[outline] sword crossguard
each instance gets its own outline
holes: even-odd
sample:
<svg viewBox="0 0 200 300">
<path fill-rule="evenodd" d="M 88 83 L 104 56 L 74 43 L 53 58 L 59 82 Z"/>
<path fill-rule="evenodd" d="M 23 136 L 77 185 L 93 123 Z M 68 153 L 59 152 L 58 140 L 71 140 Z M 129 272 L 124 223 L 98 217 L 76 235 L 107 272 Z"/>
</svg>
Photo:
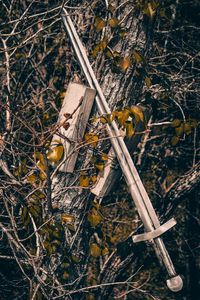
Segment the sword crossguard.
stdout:
<svg viewBox="0 0 200 300">
<path fill-rule="evenodd" d="M 176 220 L 173 218 L 171 218 L 171 219 L 157 228 L 155 230 L 144 233 L 143 234 L 135 235 L 132 237 L 133 242 L 136 243 L 138 242 L 152 240 L 158 237 L 170 229 L 174 226 L 176 225 Z"/>
</svg>

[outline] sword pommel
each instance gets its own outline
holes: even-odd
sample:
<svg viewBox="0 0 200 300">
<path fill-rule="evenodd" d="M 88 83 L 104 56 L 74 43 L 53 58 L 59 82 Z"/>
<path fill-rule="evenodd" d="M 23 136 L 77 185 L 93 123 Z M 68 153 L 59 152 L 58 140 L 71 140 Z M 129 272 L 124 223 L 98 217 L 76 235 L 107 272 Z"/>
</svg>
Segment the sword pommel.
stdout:
<svg viewBox="0 0 200 300">
<path fill-rule="evenodd" d="M 177 275 L 167 280 L 166 282 L 169 289 L 174 292 L 177 292 L 181 290 L 183 286 L 183 281 L 180 275 Z"/>
</svg>

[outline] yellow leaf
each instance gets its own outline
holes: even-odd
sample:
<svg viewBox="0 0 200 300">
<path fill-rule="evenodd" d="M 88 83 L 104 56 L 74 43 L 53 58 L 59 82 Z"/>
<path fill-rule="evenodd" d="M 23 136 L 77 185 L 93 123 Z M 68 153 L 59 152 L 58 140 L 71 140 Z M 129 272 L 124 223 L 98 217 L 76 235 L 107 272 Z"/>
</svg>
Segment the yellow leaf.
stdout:
<svg viewBox="0 0 200 300">
<path fill-rule="evenodd" d="M 92 52 L 92 56 L 95 58 L 99 52 L 104 51 L 106 49 L 108 41 L 108 39 L 109 38 L 105 37 L 104 38 L 100 43 L 96 45 Z"/>
<path fill-rule="evenodd" d="M 101 256 L 101 250 L 99 246 L 97 244 L 93 243 L 90 245 L 90 255 L 97 258 L 97 257 Z"/>
<path fill-rule="evenodd" d="M 191 119 L 189 120 L 192 127 L 195 128 L 198 126 L 198 121 L 195 119 Z"/>
<path fill-rule="evenodd" d="M 104 168 L 104 163 L 102 162 L 97 162 L 96 164 L 95 162 L 95 167 L 100 171 L 102 171 Z"/>
<path fill-rule="evenodd" d="M 80 262 L 80 258 L 78 256 L 72 255 L 71 257 L 72 261 L 76 263 Z"/>
<path fill-rule="evenodd" d="M 79 179 L 80 188 L 81 187 L 88 187 L 89 185 L 89 177 L 85 175 L 81 175 Z"/>
<path fill-rule="evenodd" d="M 96 148 L 99 140 L 99 139 L 97 135 L 98 134 L 92 133 L 86 133 L 84 137 L 85 141 L 95 148 L 95 146 Z"/>
<path fill-rule="evenodd" d="M 32 183 L 30 184 L 36 183 L 37 179 L 36 175 L 34 174 L 32 174 L 27 177 L 28 182 Z"/>
<path fill-rule="evenodd" d="M 108 115 L 104 115 L 100 117 L 100 122 L 103 124 L 107 124 L 105 123 L 110 124 L 111 122 L 111 114 L 106 114 Z"/>
<path fill-rule="evenodd" d="M 140 107 L 136 106 L 131 106 L 130 110 L 133 115 L 134 115 L 136 123 L 137 123 L 141 122 L 139 121 L 144 122 L 144 116 L 142 111 Z"/>
<path fill-rule="evenodd" d="M 192 131 L 191 126 L 189 122 L 185 122 L 187 123 L 184 123 L 184 131 L 186 135 L 192 134 L 191 133 Z"/>
<path fill-rule="evenodd" d="M 50 118 L 49 113 L 47 112 L 43 114 L 43 119 L 44 121 L 48 121 Z"/>
<path fill-rule="evenodd" d="M 46 180 L 47 177 L 45 173 L 44 172 L 40 172 L 39 175 L 39 176 L 42 181 Z"/>
<path fill-rule="evenodd" d="M 158 5 L 157 6 L 155 1 L 151 2 L 153 3 L 149 2 L 148 2 L 143 11 L 143 13 L 150 17 L 151 18 L 153 18 L 156 12 L 156 9 Z"/>
<path fill-rule="evenodd" d="M 124 72 L 128 69 L 131 64 L 131 58 L 128 56 L 120 59 L 119 60 L 117 64 L 120 69 Z"/>
<path fill-rule="evenodd" d="M 108 10 L 113 13 L 115 10 L 116 9 L 114 5 L 110 4 L 109 3 Z"/>
<path fill-rule="evenodd" d="M 171 140 L 171 142 L 172 146 L 176 146 L 177 145 L 179 141 L 179 137 L 177 136 L 173 136 Z"/>
<path fill-rule="evenodd" d="M 128 33 L 124 30 L 121 30 L 119 33 L 119 34 L 121 38 L 125 38 L 126 37 Z"/>
<path fill-rule="evenodd" d="M 181 120 L 179 119 L 174 119 L 172 122 L 171 126 L 175 128 L 176 127 L 180 126 L 181 124 Z"/>
<path fill-rule="evenodd" d="M 134 133 L 135 135 L 135 129 L 134 131 L 133 125 L 131 121 L 127 121 L 125 125 L 126 129 L 126 136 L 129 138 L 133 137 Z"/>
<path fill-rule="evenodd" d="M 91 226 L 94 227 L 95 227 L 101 223 L 102 219 L 101 215 L 99 214 L 97 210 L 93 208 L 88 214 L 88 215 L 87 219 Z"/>
<path fill-rule="evenodd" d="M 64 148 L 60 141 L 53 141 L 48 152 L 47 153 L 47 157 L 49 161 L 50 159 L 50 161 L 55 163 L 61 160 L 63 156 L 64 152 Z"/>
<path fill-rule="evenodd" d="M 74 223 L 75 219 L 76 218 L 72 215 L 67 214 L 63 214 L 62 213 L 61 218 L 62 223 Z"/>
<path fill-rule="evenodd" d="M 96 183 L 97 179 L 97 177 L 98 176 L 95 175 L 91 176 L 91 180 L 93 184 Z"/>
<path fill-rule="evenodd" d="M 151 85 L 151 78 L 149 77 L 145 77 L 145 82 L 147 87 L 149 88 Z"/>
<path fill-rule="evenodd" d="M 99 17 L 95 17 L 95 21 L 94 26 L 97 32 L 99 32 L 105 27 L 106 23 L 103 19 Z"/>
<path fill-rule="evenodd" d="M 183 133 L 184 131 L 184 124 L 179 125 L 181 126 L 175 128 L 176 135 L 180 137 Z"/>
<path fill-rule="evenodd" d="M 141 63 L 143 61 L 143 57 L 142 56 L 138 51 L 134 50 L 133 51 L 133 56 L 137 64 Z"/>
<path fill-rule="evenodd" d="M 125 123 L 128 119 L 130 115 L 130 111 L 126 108 L 123 110 L 118 112 L 117 117 L 117 119 L 120 125 L 124 127 L 125 125 Z"/>
<path fill-rule="evenodd" d="M 108 155 L 104 153 L 104 154 L 101 155 L 101 159 L 104 161 L 107 161 L 108 159 Z"/>
<path fill-rule="evenodd" d="M 63 276 L 62 276 L 64 280 L 68 279 L 70 275 L 69 274 L 67 271 L 64 271 Z"/>
<path fill-rule="evenodd" d="M 108 24 L 113 28 L 117 27 L 119 23 L 119 20 L 116 18 L 110 18 L 112 19 L 108 20 Z"/>
<path fill-rule="evenodd" d="M 109 250 L 106 246 L 102 251 L 102 255 L 105 256 L 109 254 Z"/>
</svg>

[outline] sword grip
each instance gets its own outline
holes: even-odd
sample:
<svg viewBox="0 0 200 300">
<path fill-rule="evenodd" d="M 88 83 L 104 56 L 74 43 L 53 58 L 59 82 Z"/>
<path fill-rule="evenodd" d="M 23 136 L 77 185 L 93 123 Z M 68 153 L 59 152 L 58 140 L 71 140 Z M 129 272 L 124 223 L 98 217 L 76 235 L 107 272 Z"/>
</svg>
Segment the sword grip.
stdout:
<svg viewBox="0 0 200 300">
<path fill-rule="evenodd" d="M 160 237 L 153 240 L 152 239 L 153 246 L 155 250 L 157 256 L 159 260 L 165 267 L 169 276 L 169 279 L 167 279 L 166 283 L 169 289 L 174 292 L 177 292 L 181 290 L 183 286 L 183 281 L 180 275 L 177 275 L 172 261 L 166 248 L 161 237 L 160 239 Z"/>
</svg>

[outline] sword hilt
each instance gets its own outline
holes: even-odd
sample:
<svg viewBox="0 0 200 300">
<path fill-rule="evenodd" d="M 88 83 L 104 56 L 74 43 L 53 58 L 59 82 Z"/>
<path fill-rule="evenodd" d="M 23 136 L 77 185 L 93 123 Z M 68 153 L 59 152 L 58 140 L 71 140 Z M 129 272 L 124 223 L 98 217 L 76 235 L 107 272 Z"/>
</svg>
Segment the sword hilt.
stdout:
<svg viewBox="0 0 200 300">
<path fill-rule="evenodd" d="M 183 281 L 180 275 L 177 274 L 174 267 L 173 263 L 167 250 L 162 239 L 162 238 L 159 237 L 151 241 L 155 250 L 157 256 L 159 260 L 165 267 L 169 276 L 169 279 L 167 279 L 166 283 L 169 289 L 174 292 L 177 292 L 181 290 L 183 286 Z"/>
<path fill-rule="evenodd" d="M 142 234 L 136 235 L 132 237 L 133 242 L 136 243 L 142 241 L 149 241 L 151 242 L 153 246 L 157 256 L 161 264 L 165 266 L 166 269 L 169 276 L 169 279 L 167 279 L 166 283 L 169 289 L 174 292 L 177 292 L 181 290 L 183 286 L 183 282 L 181 276 L 176 274 L 176 272 L 172 261 L 160 235 L 167 231 L 175 225 L 176 225 L 176 220 L 173 218 L 168 221 L 154 230 L 146 232 Z"/>
</svg>

